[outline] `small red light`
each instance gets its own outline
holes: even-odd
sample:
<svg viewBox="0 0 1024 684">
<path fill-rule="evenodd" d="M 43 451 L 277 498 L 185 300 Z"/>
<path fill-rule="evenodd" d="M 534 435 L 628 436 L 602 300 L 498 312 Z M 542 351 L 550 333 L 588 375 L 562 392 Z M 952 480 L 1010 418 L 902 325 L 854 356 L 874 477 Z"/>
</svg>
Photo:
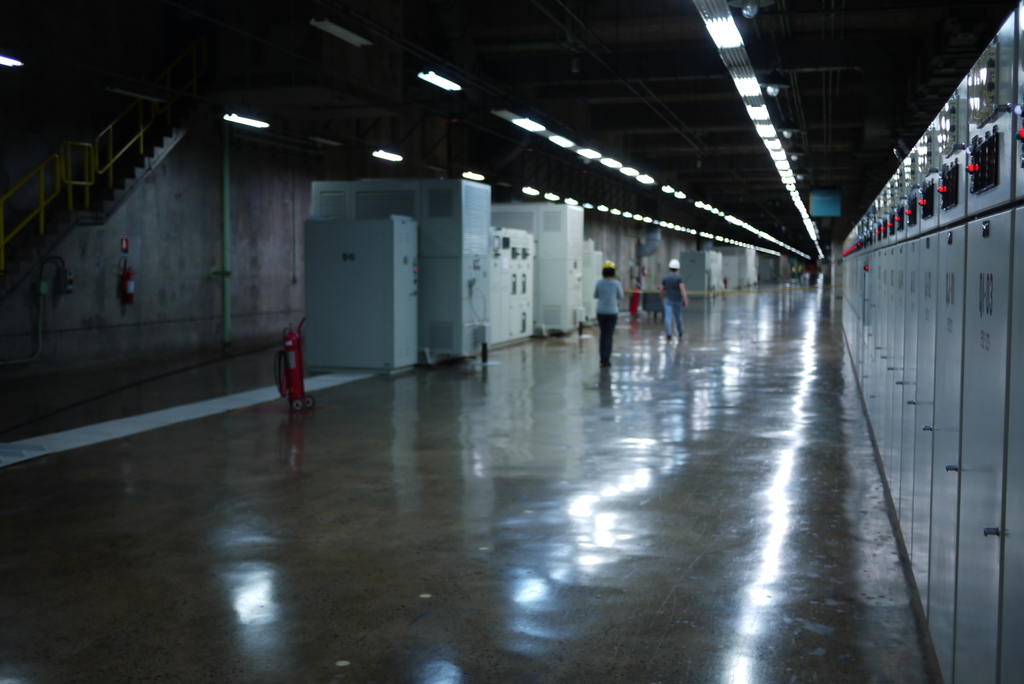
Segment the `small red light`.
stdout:
<svg viewBox="0 0 1024 684">
<path fill-rule="evenodd" d="M 869 265 L 865 265 L 864 268 L 865 271 L 869 271 L 870 270 L 870 266 Z"/>
<path fill-rule="evenodd" d="M 894 217 L 894 220 L 897 222 L 901 221 L 901 217 L 897 215 L 897 216 Z M 908 214 L 910 213 L 908 209 Z"/>
<path fill-rule="evenodd" d="M 927 204 L 927 200 L 922 199 L 920 200 L 919 201 L 919 205 L 922 206 L 926 206 Z"/>
<path fill-rule="evenodd" d="M 938 190 L 940 193 L 944 194 L 946 193 L 948 189 L 947 186 L 939 186 Z"/>
<path fill-rule="evenodd" d="M 1024 128 L 1020 129 L 1017 134 L 1020 140 L 1024 141 Z"/>
<path fill-rule="evenodd" d="M 909 216 L 910 215 L 912 214 L 912 210 L 910 209 L 906 209 L 905 212 L 905 214 Z"/>
<path fill-rule="evenodd" d="M 970 173 L 974 173 L 978 171 L 981 167 L 977 164 L 969 164 L 967 167 L 967 171 Z"/>
<path fill-rule="evenodd" d="M 892 222 L 888 222 L 887 226 L 890 228 L 893 227 L 893 223 Z"/>
<path fill-rule="evenodd" d="M 414 273 L 418 274 L 418 268 L 414 268 Z"/>
</svg>

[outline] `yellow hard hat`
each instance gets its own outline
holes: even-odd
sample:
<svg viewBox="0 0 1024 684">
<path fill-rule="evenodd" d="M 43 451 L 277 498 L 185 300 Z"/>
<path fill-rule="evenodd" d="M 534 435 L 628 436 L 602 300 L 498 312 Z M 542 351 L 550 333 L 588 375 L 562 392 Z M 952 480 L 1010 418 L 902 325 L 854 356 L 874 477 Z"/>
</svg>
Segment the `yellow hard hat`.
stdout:
<svg viewBox="0 0 1024 684">
<path fill-rule="evenodd" d="M 611 268 L 615 270 L 616 266 L 614 262 L 609 260 L 604 263 L 603 268 Z"/>
</svg>

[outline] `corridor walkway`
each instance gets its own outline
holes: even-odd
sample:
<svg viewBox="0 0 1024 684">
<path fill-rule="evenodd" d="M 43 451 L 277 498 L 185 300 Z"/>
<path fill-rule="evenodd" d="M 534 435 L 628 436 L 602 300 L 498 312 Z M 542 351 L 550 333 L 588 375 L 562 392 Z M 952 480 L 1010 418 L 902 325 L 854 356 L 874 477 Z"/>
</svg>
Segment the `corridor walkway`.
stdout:
<svg viewBox="0 0 1024 684">
<path fill-rule="evenodd" d="M 667 343 L 659 323 L 619 321 L 611 369 L 599 369 L 596 334 L 529 342 L 491 352 L 491 365 L 468 363 L 359 380 L 318 392 L 316 414 L 290 417 L 278 401 L 23 462 L 0 470 L 0 681 L 4 684 L 158 682 L 477 684 L 586 682 L 755 684 L 927 682 L 925 659 L 834 305 L 829 290 L 804 290 L 693 301 L 682 342 Z"/>
</svg>

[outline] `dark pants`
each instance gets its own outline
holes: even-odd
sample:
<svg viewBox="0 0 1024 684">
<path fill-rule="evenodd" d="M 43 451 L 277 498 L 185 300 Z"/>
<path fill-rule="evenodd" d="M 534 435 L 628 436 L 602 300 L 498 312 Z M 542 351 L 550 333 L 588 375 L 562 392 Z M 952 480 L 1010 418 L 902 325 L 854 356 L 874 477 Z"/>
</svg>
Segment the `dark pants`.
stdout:
<svg viewBox="0 0 1024 684">
<path fill-rule="evenodd" d="M 609 362 L 612 349 L 612 340 L 617 320 L 617 314 L 597 314 L 598 321 L 600 329 L 600 356 L 602 362 Z"/>
</svg>

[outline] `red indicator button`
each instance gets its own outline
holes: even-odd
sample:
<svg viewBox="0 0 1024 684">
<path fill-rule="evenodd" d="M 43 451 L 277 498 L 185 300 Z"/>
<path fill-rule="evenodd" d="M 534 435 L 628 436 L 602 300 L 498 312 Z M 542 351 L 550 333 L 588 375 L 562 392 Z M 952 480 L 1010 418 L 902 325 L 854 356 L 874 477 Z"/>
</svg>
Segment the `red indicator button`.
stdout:
<svg viewBox="0 0 1024 684">
<path fill-rule="evenodd" d="M 978 171 L 981 167 L 977 164 L 969 164 L 967 167 L 967 171 L 970 173 L 974 173 Z"/>
<path fill-rule="evenodd" d="M 922 199 L 920 200 L 919 201 L 919 205 L 922 206 L 926 206 L 927 204 L 927 200 Z"/>
<path fill-rule="evenodd" d="M 905 214 L 909 216 L 910 215 L 912 214 L 912 210 L 910 209 L 906 209 L 905 212 Z"/>
<path fill-rule="evenodd" d="M 895 216 L 894 219 L 897 222 L 901 221 L 901 217 L 899 216 Z M 908 212 L 906 213 L 909 213 L 909 209 Z"/>
<path fill-rule="evenodd" d="M 938 191 L 943 194 L 944 194 L 948 191 L 948 187 L 946 186 L 938 186 Z"/>
<path fill-rule="evenodd" d="M 870 271 L 870 267 L 869 265 L 865 265 L 864 268 L 865 271 Z"/>
</svg>

